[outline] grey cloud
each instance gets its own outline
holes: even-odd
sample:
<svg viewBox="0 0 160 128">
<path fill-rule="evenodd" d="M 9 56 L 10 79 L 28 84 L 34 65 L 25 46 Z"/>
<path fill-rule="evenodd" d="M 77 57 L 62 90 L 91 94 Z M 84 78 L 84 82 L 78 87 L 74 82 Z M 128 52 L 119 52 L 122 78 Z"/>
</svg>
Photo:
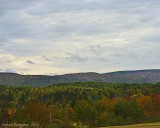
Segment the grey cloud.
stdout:
<svg viewBox="0 0 160 128">
<path fill-rule="evenodd" d="M 38 15 L 37 14 L 43 15 L 41 14 L 46 13 L 58 13 L 63 12 L 80 11 L 94 10 L 98 9 L 103 10 L 101 9 L 115 10 L 126 9 L 126 7 L 124 9 L 124 6 L 127 6 L 130 10 L 128 10 L 129 12 L 132 8 L 131 7 L 146 5 L 146 6 L 160 3 L 160 2 L 156 0 L 151 2 L 147 0 L 143 0 L 139 1 L 135 0 L 136 1 L 128 0 L 104 0 L 96 1 L 92 0 L 89 2 L 88 2 L 85 0 L 78 1 L 70 0 L 71 1 L 63 0 L 56 1 L 50 0 L 49 0 L 47 2 L 42 1 L 36 2 L 40 4 L 34 5 L 34 11 L 30 12 L 30 13 Z M 40 7 L 41 9 L 41 10 L 39 9 Z M 36 11 L 37 10 L 39 11 Z"/>
<path fill-rule="evenodd" d="M 109 58 L 107 57 L 100 57 L 96 58 L 97 62 L 103 63 L 104 62 L 109 62 Z"/>
<path fill-rule="evenodd" d="M 9 27 L 11 31 L 5 31 L 8 36 L 13 37 L 34 37 L 40 38 L 42 34 L 48 38 L 54 37 L 55 38 L 59 37 L 60 38 L 65 37 L 69 35 L 74 33 L 78 35 L 80 34 L 85 35 L 94 35 L 116 31 L 118 31 L 121 27 L 122 31 L 124 29 L 124 25 L 128 24 L 127 22 L 123 20 L 124 21 L 118 22 L 123 19 L 124 19 L 125 15 L 121 18 L 119 17 L 122 17 L 122 14 L 117 17 L 112 16 L 117 13 L 115 13 L 111 12 L 113 11 L 109 12 L 109 14 L 107 10 L 103 10 L 102 6 L 104 6 L 104 9 L 109 9 L 108 8 L 108 6 L 103 5 L 106 4 L 112 4 L 112 9 L 114 5 L 119 5 L 120 2 L 116 1 L 111 2 L 110 1 L 90 2 L 86 3 L 85 1 L 79 2 L 80 4 L 79 6 L 75 6 L 76 3 L 77 5 L 77 0 L 76 2 L 72 1 L 68 2 L 64 1 L 54 2 L 49 0 L 43 4 L 45 5 L 41 4 L 44 2 L 40 1 L 36 3 L 40 3 L 34 8 L 35 5 L 31 6 L 29 9 L 33 12 L 37 10 L 40 10 L 41 5 L 44 8 L 41 10 L 46 10 L 46 8 L 52 8 L 53 10 L 51 14 L 55 12 L 54 7 L 52 6 L 56 6 L 58 8 L 63 10 L 66 6 L 64 5 L 68 5 L 72 6 L 68 8 L 69 14 L 63 13 L 58 16 L 56 15 L 48 15 L 48 11 L 47 14 L 44 18 L 42 17 L 36 16 L 38 15 L 32 16 L 28 11 L 24 12 L 28 15 L 28 20 L 34 20 L 30 22 L 32 23 L 30 24 L 26 23 L 27 17 L 23 16 L 22 16 L 18 14 L 17 17 L 21 17 L 17 19 L 13 17 L 14 16 L 12 13 L 9 15 L 13 15 L 10 18 L 2 20 L 3 26 L 1 30 L 8 30 Z M 93 4 L 96 8 L 100 8 L 104 11 L 98 13 L 102 14 L 106 12 L 108 13 L 106 15 L 101 15 L 104 17 L 97 17 L 98 14 L 94 13 L 97 15 L 91 15 L 91 19 L 87 19 L 88 15 L 84 17 L 82 12 L 82 16 L 77 17 L 73 15 L 74 13 L 81 14 L 79 11 L 75 13 L 69 11 L 70 9 L 71 11 L 71 7 L 78 8 L 78 7 L 83 7 L 83 5 L 86 5 L 86 9 L 87 8 Z M 41 19 L 48 19 L 46 18 L 51 17 L 53 16 L 53 20 L 52 18 L 51 21 L 58 20 L 57 24 L 44 29 L 43 31 L 42 31 L 39 26 L 38 30 L 34 30 L 34 26 L 44 21 Z M 77 22 L 79 23 L 74 22 L 77 18 L 83 22 Z M 130 27 L 130 28 L 134 25 L 130 25 L 130 22 L 127 28 Z M 88 12 L 89 8 L 86 12 L 91 14 L 91 11 Z M 92 20 L 95 19 L 97 18 L 100 20 Z M 118 3 L 117 4 L 113 4 L 114 2 Z M 4 22 L 7 20 L 9 22 Z M 91 21 L 89 22 L 87 24 L 87 21 Z M 46 33 L 50 33 L 51 34 L 46 34 Z M 12 18 L 12 20 L 9 19 Z M 43 26 L 45 26 L 44 23 Z M 96 18 L 93 17 L 95 16 Z M 59 17 L 64 17 L 62 18 Z"/>
<path fill-rule="evenodd" d="M 7 41 L 6 38 L 2 37 L 0 37 L 0 47 L 1 45 L 1 44 Z"/>
<path fill-rule="evenodd" d="M 153 42 L 151 43 L 155 42 L 159 43 L 160 41 L 160 35 L 156 34 L 157 35 L 148 35 L 148 37 L 145 37 L 140 40 L 147 42 Z"/>
<path fill-rule="evenodd" d="M 0 68 L 0 71 L 2 71 L 4 70 Z"/>
<path fill-rule="evenodd" d="M 127 55 L 123 55 L 118 53 L 113 53 L 115 54 L 110 54 L 111 56 L 118 57 L 125 57 Z"/>
<path fill-rule="evenodd" d="M 33 61 L 29 60 L 25 61 L 30 64 L 35 64 Z"/>
<path fill-rule="evenodd" d="M 84 63 L 87 59 L 82 57 L 78 55 L 72 55 L 66 59 L 71 62 L 79 62 Z"/>
<path fill-rule="evenodd" d="M 44 44 L 40 46 L 37 46 L 37 44 L 32 43 L 28 41 L 24 43 L 23 41 L 21 42 L 9 41 L 5 43 L 4 42 L 1 46 L 1 50 L 2 48 L 4 52 L 5 50 L 5 53 L 10 53 L 16 56 L 31 56 L 37 54 L 41 54 L 39 53 L 43 52 L 43 45 L 46 45 Z"/>
<path fill-rule="evenodd" d="M 115 62 L 114 65 L 120 65 L 122 63 L 120 62 Z"/>
<path fill-rule="evenodd" d="M 9 60 L 6 62 L 10 63 L 13 61 Z"/>
<path fill-rule="evenodd" d="M 92 53 L 96 53 L 100 51 L 101 50 L 101 46 L 97 45 L 98 46 L 93 46 L 89 47 L 89 48 Z"/>
<path fill-rule="evenodd" d="M 152 51 L 147 51 L 148 54 L 152 54 Z"/>
<path fill-rule="evenodd" d="M 37 0 L 31 1 L 33 0 L 26 0 L 28 1 L 22 0 L 14 0 L 10 1 L 2 0 L 0 2 L 0 11 L 4 13 L 6 13 L 6 11 L 12 11 L 24 9 L 24 8 L 32 6 L 36 4 L 37 2 Z"/>
<path fill-rule="evenodd" d="M 111 54 L 110 55 L 112 58 L 113 56 L 116 61 L 118 58 L 119 61 L 123 60 L 128 61 L 133 61 L 131 62 L 138 61 L 142 61 L 143 60 L 143 56 L 141 55 L 138 56 L 135 52 L 126 50 L 119 52 L 115 52 Z"/>
<path fill-rule="evenodd" d="M 42 58 L 47 61 L 52 61 L 52 57 L 50 58 L 46 57 L 48 56 L 43 55 Z M 54 58 L 54 57 L 53 56 L 53 58 Z"/>
<path fill-rule="evenodd" d="M 5 69 L 5 72 L 15 73 L 17 72 L 13 69 L 7 68 L 9 69 Z"/>
<path fill-rule="evenodd" d="M 69 33 L 77 33 L 85 35 L 98 34 L 106 32 L 110 32 L 114 27 L 113 28 L 115 20 L 118 24 L 117 18 L 114 18 L 113 14 L 117 14 L 112 12 L 111 10 L 108 14 L 108 10 L 104 10 L 109 8 L 110 7 L 114 9 L 113 5 L 119 5 L 120 2 L 116 1 L 112 2 L 108 1 L 92 2 L 86 3 L 85 1 L 77 2 L 79 3 L 72 1 L 68 2 L 63 0 L 64 1 L 59 1 L 57 2 L 53 1 L 49 1 L 45 2 L 41 1 L 37 2 L 37 6 L 33 4 L 30 8 L 26 8 L 32 12 L 33 12 L 37 10 L 41 10 L 41 6 L 43 7 L 42 10 L 44 10 L 53 9 L 50 14 L 54 14 L 56 9 L 57 8 L 61 10 L 63 10 L 68 4 L 68 10 L 63 11 L 65 12 L 69 12 L 71 13 L 66 14 L 67 13 L 62 13 L 59 18 L 57 15 L 50 15 L 53 16 L 53 21 L 55 20 L 54 17 L 59 19 L 60 20 L 56 26 L 50 27 L 48 27 L 52 29 L 51 30 L 47 28 L 46 32 L 47 31 L 50 32 L 52 36 L 55 35 L 65 35 Z M 33 35 L 34 37 L 41 33 L 41 29 L 39 27 L 39 31 L 33 29 L 37 25 L 36 23 L 40 24 L 45 19 L 49 17 L 48 12 L 47 13 L 45 17 L 39 17 L 43 14 L 40 11 L 40 16 L 34 15 L 36 16 L 32 16 L 29 12 L 25 10 L 26 6 L 26 3 L 25 5 L 23 0 L 23 2 L 19 2 L 19 0 L 18 1 L 14 1 L 14 4 L 17 4 L 23 7 L 24 11 L 25 16 L 24 16 L 18 12 L 16 13 L 16 17 L 13 13 L 9 13 L 10 18 L 4 17 L 2 21 L 3 25 L 2 29 L 0 29 L 11 37 L 22 37 L 31 36 Z M 73 8 L 77 9 L 78 7 L 83 8 L 80 10 L 84 10 L 88 13 L 91 13 L 91 11 L 88 12 L 90 6 L 94 6 L 94 7 L 102 10 L 101 14 L 105 12 L 107 12 L 107 14 L 97 20 L 87 23 L 87 21 L 90 21 L 90 19 L 85 19 L 88 17 L 83 17 L 83 16 L 83 12 L 81 17 L 75 17 L 73 14 L 76 12 L 71 12 L 72 9 Z M 77 18 L 82 20 L 82 18 L 84 19 L 83 22 L 78 23 L 75 24 L 74 22 L 76 19 Z M 97 16 L 98 14 L 96 15 L 91 15 L 92 19 Z M 31 20 L 30 24 L 27 23 L 29 22 L 25 20 Z M 10 27 L 10 31 L 3 31 L 9 29 Z M 77 14 L 81 14 L 78 10 Z M 108 23 L 108 21 L 110 22 L 111 20 L 112 24 Z M 124 24 L 121 25 L 124 29 Z M 123 18 L 122 18 L 118 20 L 124 19 L 125 15 Z M 126 24 L 128 22 L 122 21 Z M 122 5 L 122 8 L 124 8 L 124 5 Z M 112 3 L 116 2 L 116 4 Z M 121 14 L 119 17 L 123 15 Z M 69 21 L 73 21 L 73 22 L 69 22 Z M 45 35 L 44 30 L 43 33 Z M 78 6 L 76 5 L 81 4 Z M 109 16 L 112 15 L 112 17 Z M 42 25 L 45 26 L 45 24 Z M 6 3 L 8 2 L 3 2 Z M 13 4 L 12 2 L 11 5 Z M 109 5 L 111 4 L 112 6 Z M 104 6 L 103 8 L 101 7 Z M 10 7 L 5 7 L 8 8 Z M 124 11 L 127 12 L 129 11 Z M 72 17 L 69 16 L 71 15 Z M 18 16 L 18 21 L 17 19 Z M 8 22 L 5 21 L 7 20 Z M 18 33 L 16 32 L 19 31 Z"/>
<path fill-rule="evenodd" d="M 136 58 L 134 59 L 138 58 L 137 54 L 135 52 L 131 51 L 129 54 L 129 56 L 132 58 Z"/>
</svg>

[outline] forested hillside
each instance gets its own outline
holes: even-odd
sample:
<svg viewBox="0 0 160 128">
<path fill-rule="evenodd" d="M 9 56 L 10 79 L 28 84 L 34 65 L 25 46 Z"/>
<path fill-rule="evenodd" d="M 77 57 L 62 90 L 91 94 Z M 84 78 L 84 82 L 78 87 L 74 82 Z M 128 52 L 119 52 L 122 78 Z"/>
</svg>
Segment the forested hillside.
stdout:
<svg viewBox="0 0 160 128">
<path fill-rule="evenodd" d="M 99 82 L 118 83 L 155 83 L 160 82 L 160 70 L 139 70 L 137 71 L 123 71 L 107 73 L 102 74 L 94 73 L 81 73 L 69 74 L 52 76 L 38 75 L 22 75 L 14 73 L 0 73 L 0 84 L 3 84 L 11 86 L 25 86 L 23 85 L 32 86 L 45 86 L 57 83 L 62 83 L 79 82 L 83 82 L 92 81 Z"/>
<path fill-rule="evenodd" d="M 77 83 L 72 83 L 56 84 L 48 86 L 42 87 L 31 87 L 27 86 L 15 87 L 11 87 L 0 85 L 0 123 L 4 125 L 7 123 L 14 124 L 12 123 L 26 124 L 29 128 L 33 125 L 40 128 L 79 128 L 83 125 L 83 128 L 90 128 L 106 126 L 132 124 L 150 122 L 156 122 L 160 121 L 160 83 L 154 84 L 133 84 L 115 83 L 89 82 L 75 82 Z"/>
</svg>

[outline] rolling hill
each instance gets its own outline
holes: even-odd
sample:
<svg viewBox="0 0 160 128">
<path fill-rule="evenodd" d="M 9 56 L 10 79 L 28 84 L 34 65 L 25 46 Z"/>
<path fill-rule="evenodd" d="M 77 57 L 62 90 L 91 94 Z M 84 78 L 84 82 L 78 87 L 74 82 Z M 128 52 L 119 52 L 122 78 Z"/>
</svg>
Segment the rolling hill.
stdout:
<svg viewBox="0 0 160 128">
<path fill-rule="evenodd" d="M 81 82 L 92 81 L 99 82 L 118 83 L 155 83 L 160 82 L 160 69 L 154 69 L 152 70 L 144 70 L 126 71 L 122 71 L 106 73 L 101 74 L 92 72 L 83 73 L 79 73 L 60 75 L 51 76 L 39 75 L 22 75 L 14 73 L 10 73 L 0 72 L 0 84 L 2 84 L 12 86 L 22 86 L 26 85 L 33 86 L 45 86 L 57 83 L 62 83 L 77 82 Z"/>
</svg>

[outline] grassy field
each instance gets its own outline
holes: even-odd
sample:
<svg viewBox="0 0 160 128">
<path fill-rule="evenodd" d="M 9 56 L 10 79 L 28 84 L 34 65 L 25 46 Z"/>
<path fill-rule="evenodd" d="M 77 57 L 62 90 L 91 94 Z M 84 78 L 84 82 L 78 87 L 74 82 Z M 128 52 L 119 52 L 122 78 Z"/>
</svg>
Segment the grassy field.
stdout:
<svg viewBox="0 0 160 128">
<path fill-rule="evenodd" d="M 160 122 L 156 123 L 151 123 L 141 124 L 129 125 L 121 126 L 117 126 L 103 127 L 104 128 L 160 128 Z"/>
</svg>

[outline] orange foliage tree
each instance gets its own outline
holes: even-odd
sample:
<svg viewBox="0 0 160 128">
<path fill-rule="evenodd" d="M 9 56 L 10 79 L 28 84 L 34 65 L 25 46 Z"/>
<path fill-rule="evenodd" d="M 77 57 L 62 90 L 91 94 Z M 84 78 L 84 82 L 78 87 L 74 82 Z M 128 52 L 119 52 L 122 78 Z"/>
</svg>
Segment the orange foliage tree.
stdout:
<svg viewBox="0 0 160 128">
<path fill-rule="evenodd" d="M 146 96 L 142 95 L 140 97 L 136 99 L 137 102 L 139 106 L 143 108 L 145 115 L 148 117 L 152 114 L 153 110 L 153 105 L 152 100 L 150 96 Z"/>
<path fill-rule="evenodd" d="M 24 111 L 28 118 L 34 121 L 38 121 L 37 122 L 42 124 L 49 121 L 49 118 L 50 110 L 43 102 L 36 100 L 32 101 L 31 101 L 27 103 L 24 105 L 25 109 L 25 111 Z"/>
<path fill-rule="evenodd" d="M 155 113 L 160 114 L 160 95 L 156 94 L 157 93 L 152 93 L 151 97 L 153 105 L 153 109 Z"/>
</svg>

